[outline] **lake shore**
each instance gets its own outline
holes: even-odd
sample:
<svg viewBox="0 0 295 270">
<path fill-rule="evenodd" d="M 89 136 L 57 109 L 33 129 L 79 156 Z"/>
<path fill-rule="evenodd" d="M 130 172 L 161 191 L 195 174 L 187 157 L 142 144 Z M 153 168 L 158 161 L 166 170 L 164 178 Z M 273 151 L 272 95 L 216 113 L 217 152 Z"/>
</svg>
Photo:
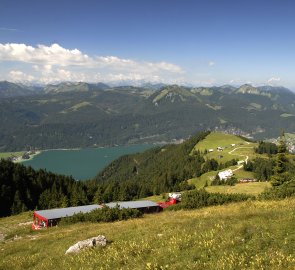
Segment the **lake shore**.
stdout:
<svg viewBox="0 0 295 270">
<path fill-rule="evenodd" d="M 74 149 L 42 150 L 42 155 L 35 155 L 33 159 L 20 161 L 26 166 L 30 166 L 35 169 L 45 169 L 54 173 L 72 176 L 74 179 L 81 180 L 93 179 L 96 175 L 113 161 L 123 155 L 142 152 L 153 147 L 154 145 L 143 144 L 145 145 L 133 145 L 123 146 L 107 147 L 85 148 L 72 150 Z"/>
<path fill-rule="evenodd" d="M 35 157 L 40 154 L 41 154 L 43 150 L 42 151 L 38 150 L 40 151 L 37 151 L 33 154 L 29 154 L 29 158 L 27 159 L 22 158 L 22 156 L 18 157 L 17 160 L 13 161 L 15 163 L 21 163 L 26 161 L 30 161 L 31 160 L 35 158 L 33 157 Z"/>
</svg>

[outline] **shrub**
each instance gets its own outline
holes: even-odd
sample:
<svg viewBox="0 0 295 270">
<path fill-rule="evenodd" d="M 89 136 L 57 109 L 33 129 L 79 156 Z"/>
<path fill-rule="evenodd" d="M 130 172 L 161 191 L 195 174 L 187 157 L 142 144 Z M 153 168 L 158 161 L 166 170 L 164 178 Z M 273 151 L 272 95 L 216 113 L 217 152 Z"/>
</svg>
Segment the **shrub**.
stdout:
<svg viewBox="0 0 295 270">
<path fill-rule="evenodd" d="M 96 209 L 88 213 L 80 213 L 73 215 L 73 216 L 62 219 L 61 224 L 71 224 L 81 222 L 112 222 L 118 220 L 126 220 L 131 218 L 135 218 L 142 217 L 143 213 L 140 211 L 136 209 L 132 209 L 128 208 L 120 209 L 118 205 L 114 208 L 104 207 L 101 209 Z"/>
<path fill-rule="evenodd" d="M 295 196 L 295 180 L 291 180 L 291 181 L 285 183 L 279 186 L 270 188 L 265 191 L 259 195 L 258 199 L 263 200 L 271 200 L 282 199 L 290 197 Z"/>
<path fill-rule="evenodd" d="M 222 205 L 227 203 L 245 201 L 251 199 L 255 199 L 255 197 L 253 196 L 248 195 L 244 194 L 229 194 L 213 193 L 209 193 L 203 189 L 201 190 L 196 190 L 190 191 L 183 193 L 181 203 L 177 204 L 166 209 L 170 210 L 191 209 L 193 209 L 200 208 L 208 206 L 218 205 Z"/>
<path fill-rule="evenodd" d="M 213 180 L 211 184 L 212 186 L 221 185 L 227 185 L 234 186 L 237 182 L 238 184 L 238 181 L 236 177 L 232 177 L 226 180 L 220 180 L 219 176 L 217 175 L 214 180 Z"/>
</svg>

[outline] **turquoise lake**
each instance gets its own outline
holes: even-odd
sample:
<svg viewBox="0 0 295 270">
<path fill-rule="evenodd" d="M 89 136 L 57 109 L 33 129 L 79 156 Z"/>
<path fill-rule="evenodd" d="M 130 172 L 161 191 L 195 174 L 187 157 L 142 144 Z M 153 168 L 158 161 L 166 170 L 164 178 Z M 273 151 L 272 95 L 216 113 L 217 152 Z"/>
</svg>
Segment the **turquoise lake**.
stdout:
<svg viewBox="0 0 295 270">
<path fill-rule="evenodd" d="M 22 162 L 27 166 L 31 166 L 35 169 L 40 169 L 42 168 L 55 173 L 67 175 L 72 175 L 75 179 L 80 180 L 91 179 L 106 166 L 114 160 L 122 155 L 134 153 L 141 152 L 150 148 L 154 147 L 154 145 L 148 144 L 141 145 L 137 145 L 121 146 L 100 148 L 96 148 L 73 150 L 50 150 L 44 151 L 37 155 L 31 160 Z"/>
</svg>

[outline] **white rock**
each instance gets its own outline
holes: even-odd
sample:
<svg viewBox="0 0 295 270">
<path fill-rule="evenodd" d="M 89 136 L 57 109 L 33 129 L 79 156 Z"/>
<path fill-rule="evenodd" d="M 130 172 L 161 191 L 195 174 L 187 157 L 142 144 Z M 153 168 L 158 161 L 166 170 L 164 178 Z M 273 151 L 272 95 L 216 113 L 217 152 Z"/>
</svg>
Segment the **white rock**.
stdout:
<svg viewBox="0 0 295 270">
<path fill-rule="evenodd" d="M 100 235 L 99 236 L 90 238 L 82 241 L 77 242 L 76 244 L 72 246 L 67 250 L 65 254 L 74 253 L 78 253 L 83 249 L 98 246 L 96 245 L 102 246 L 106 246 L 107 242 L 106 236 Z"/>
</svg>

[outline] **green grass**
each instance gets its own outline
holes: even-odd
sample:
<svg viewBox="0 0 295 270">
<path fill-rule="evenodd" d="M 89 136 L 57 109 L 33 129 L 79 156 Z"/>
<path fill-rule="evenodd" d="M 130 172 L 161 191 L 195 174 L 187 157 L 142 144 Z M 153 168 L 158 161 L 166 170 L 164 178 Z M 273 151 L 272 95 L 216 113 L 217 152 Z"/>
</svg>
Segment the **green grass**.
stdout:
<svg viewBox="0 0 295 270">
<path fill-rule="evenodd" d="M 190 179 L 188 181 L 189 184 L 193 184 L 199 189 L 204 187 L 207 181 L 207 184 L 210 184 L 213 179 L 214 179 L 218 172 L 216 171 L 210 171 L 210 172 L 203 174 L 199 177 Z"/>
<path fill-rule="evenodd" d="M 256 196 L 263 192 L 265 189 L 271 187 L 270 183 L 266 182 L 256 182 L 252 183 L 245 183 L 237 184 L 234 186 L 226 186 L 228 185 L 220 186 L 209 186 L 205 188 L 207 192 L 230 193 L 242 193 Z"/>
<path fill-rule="evenodd" d="M 18 157 L 23 155 L 25 153 L 23 152 L 1 152 L 0 154 L 0 158 L 6 158 L 14 156 L 17 156 Z"/>
<path fill-rule="evenodd" d="M 295 116 L 295 115 L 286 113 L 284 113 L 280 115 L 280 117 L 285 118 Z"/>
<path fill-rule="evenodd" d="M 143 269 L 251 269 L 287 270 L 295 268 L 295 233 L 294 229 L 295 219 L 295 198 L 286 200 L 262 202 L 256 201 L 251 201 L 190 211 L 167 212 L 147 215 L 140 219 L 109 223 L 95 224 L 89 223 L 61 226 L 46 230 L 37 232 L 30 231 L 29 226 L 17 226 L 21 222 L 25 222 L 28 218 L 25 213 L 19 216 L 0 219 L 0 231 L 4 226 L 9 231 L 10 239 L 0 243 L 0 269 Z M 68 247 L 79 241 L 100 234 L 105 235 L 111 242 L 104 248 L 95 248 L 86 250 L 77 255 L 64 255 Z M 23 238 L 16 240 L 11 240 L 16 233 Z"/>
<path fill-rule="evenodd" d="M 143 199 L 142 198 L 138 200 L 149 200 L 155 202 L 161 202 L 165 201 L 165 198 L 163 198 L 163 195 L 152 195 L 154 196 L 150 196 Z"/>
<path fill-rule="evenodd" d="M 250 103 L 250 105 L 256 109 L 260 109 L 258 110 L 262 109 L 262 105 L 255 103 Z"/>
<path fill-rule="evenodd" d="M 214 158 L 220 163 L 224 163 L 232 159 L 245 160 L 248 155 L 249 160 L 256 158 L 258 156 L 263 156 L 255 153 L 254 149 L 257 145 L 257 143 L 252 143 L 244 141 L 243 139 L 237 136 L 218 132 L 212 132 L 202 141 L 197 144 L 192 151 L 198 150 L 204 152 L 205 150 L 214 149 L 214 151 L 206 154 L 204 157 L 208 159 Z M 206 182 L 210 185 L 211 182 L 216 175 L 220 171 L 213 171 L 206 173 L 197 178 L 189 179 L 188 182 L 195 185 L 197 189 L 205 186 Z M 244 171 L 243 169 L 238 169 L 240 170 L 235 171 L 235 176 L 239 179 L 247 177 L 248 178 L 253 178 L 253 173 Z M 219 146 L 224 148 L 224 150 L 219 152 L 216 150 Z M 231 166 L 230 169 L 235 170 L 240 166 Z M 231 144 L 236 144 L 232 147 Z"/>
<path fill-rule="evenodd" d="M 243 178 L 254 178 L 254 176 L 253 172 L 247 171 L 246 171 L 242 168 L 234 172 L 234 176 L 239 180 Z"/>
<path fill-rule="evenodd" d="M 190 179 L 188 181 L 189 184 L 193 184 L 194 185 L 199 189 L 204 187 L 206 183 L 206 181 L 209 186 L 219 171 L 223 171 L 224 169 L 223 170 L 215 171 L 211 171 L 207 173 L 203 174 L 199 177 Z M 251 172 L 245 171 L 242 167 L 241 169 L 234 171 L 234 176 L 239 180 L 243 178 L 254 178 L 253 172 Z M 237 166 L 232 166 L 227 169 L 230 169 L 235 170 L 240 165 L 235 165 Z"/>
<path fill-rule="evenodd" d="M 238 137 L 234 135 L 221 133 L 219 132 L 211 132 L 205 139 L 199 142 L 196 146 L 197 149 L 201 151 L 204 151 L 205 149 L 209 150 L 207 149 L 213 148 L 214 150 L 219 146 L 223 147 L 228 146 L 229 148 L 231 144 L 237 144 L 241 143 L 245 144 L 245 141 L 239 137 Z"/>
<path fill-rule="evenodd" d="M 200 142 L 194 147 L 193 151 L 199 150 L 199 151 L 203 152 L 206 150 L 213 149 L 214 151 L 206 154 L 204 158 L 212 159 L 212 158 L 216 159 L 219 163 L 223 163 L 230 160 L 238 158 L 240 160 L 244 160 L 248 155 L 250 159 L 251 158 L 255 157 L 254 148 L 258 145 L 255 143 L 250 143 L 245 141 L 239 137 L 234 135 L 221 133 L 217 132 L 212 132 L 202 141 Z M 221 147 L 226 148 L 222 151 L 217 151 L 217 147 Z M 235 146 L 231 146 L 231 144 L 235 144 Z M 230 152 L 235 149 L 236 151 Z"/>
<path fill-rule="evenodd" d="M 288 139 L 292 139 L 295 140 L 295 134 L 293 133 L 285 133 L 285 137 Z"/>
</svg>

